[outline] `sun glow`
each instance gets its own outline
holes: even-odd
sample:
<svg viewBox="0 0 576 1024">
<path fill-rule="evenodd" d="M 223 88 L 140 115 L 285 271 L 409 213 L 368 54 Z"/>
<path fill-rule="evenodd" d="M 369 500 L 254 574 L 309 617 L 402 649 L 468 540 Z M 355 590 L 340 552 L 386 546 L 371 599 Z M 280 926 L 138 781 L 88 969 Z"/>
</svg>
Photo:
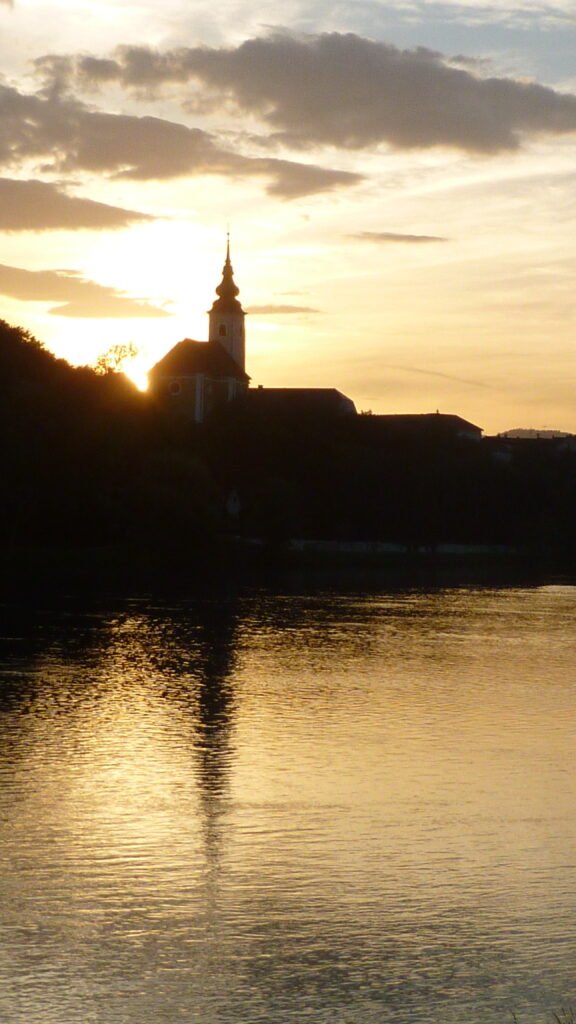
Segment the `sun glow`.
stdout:
<svg viewBox="0 0 576 1024">
<path fill-rule="evenodd" d="M 142 356 L 139 355 L 134 358 L 127 361 L 123 368 L 122 372 L 135 384 L 139 391 L 144 392 L 148 391 L 148 373 L 149 367 Z"/>
</svg>

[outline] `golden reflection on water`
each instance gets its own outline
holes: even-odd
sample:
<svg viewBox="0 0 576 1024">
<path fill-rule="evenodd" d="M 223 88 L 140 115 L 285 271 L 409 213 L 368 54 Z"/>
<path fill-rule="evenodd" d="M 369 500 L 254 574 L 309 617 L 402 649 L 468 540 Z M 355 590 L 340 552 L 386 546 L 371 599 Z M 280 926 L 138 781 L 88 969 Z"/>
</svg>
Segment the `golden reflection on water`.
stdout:
<svg viewBox="0 0 576 1024">
<path fill-rule="evenodd" d="M 576 894 L 576 777 L 567 754 L 575 744 L 576 588 L 528 590 L 450 590 L 433 592 L 272 594 L 262 590 L 164 603 L 141 598 L 73 612 L 65 605 L 15 618 L 6 634 L 0 729 L 4 911 L 0 977 L 7 983 L 3 1024 L 188 1021 L 216 1022 L 397 1021 L 399 1012 L 419 1021 L 501 1020 L 514 1008 L 528 1021 L 570 997 Z"/>
</svg>

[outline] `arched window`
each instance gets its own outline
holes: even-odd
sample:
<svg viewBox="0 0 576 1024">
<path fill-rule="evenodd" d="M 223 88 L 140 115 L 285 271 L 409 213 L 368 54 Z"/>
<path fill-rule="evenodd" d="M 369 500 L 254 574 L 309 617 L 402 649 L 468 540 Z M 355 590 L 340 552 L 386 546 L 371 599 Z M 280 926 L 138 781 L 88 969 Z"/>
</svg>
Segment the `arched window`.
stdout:
<svg viewBox="0 0 576 1024">
<path fill-rule="evenodd" d="M 182 389 L 180 382 L 176 381 L 171 381 L 169 385 L 169 391 L 170 395 L 175 396 L 179 395 Z"/>
<path fill-rule="evenodd" d="M 220 324 L 219 329 L 219 336 L 221 337 L 225 337 L 227 332 L 226 330 L 226 326 L 224 324 Z"/>
</svg>

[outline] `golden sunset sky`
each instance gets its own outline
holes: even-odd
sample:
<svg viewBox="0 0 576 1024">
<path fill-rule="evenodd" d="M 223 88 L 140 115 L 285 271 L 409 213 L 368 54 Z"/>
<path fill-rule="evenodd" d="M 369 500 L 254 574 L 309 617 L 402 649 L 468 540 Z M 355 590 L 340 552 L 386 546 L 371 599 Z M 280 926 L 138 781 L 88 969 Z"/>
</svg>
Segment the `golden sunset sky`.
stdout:
<svg viewBox="0 0 576 1024">
<path fill-rule="evenodd" d="M 129 372 L 137 378 L 182 337 L 204 339 L 230 227 L 233 265 L 247 319 L 247 368 L 255 385 L 336 387 L 353 398 L 359 411 L 458 413 L 491 433 L 517 427 L 576 429 L 576 16 L 573 0 L 443 0 L 284 0 L 222 0 L 217 5 L 203 0 L 0 0 L 0 232 L 0 318 L 31 331 L 52 350 L 75 363 L 89 363 L 112 345 L 132 342 L 140 352 Z"/>
</svg>

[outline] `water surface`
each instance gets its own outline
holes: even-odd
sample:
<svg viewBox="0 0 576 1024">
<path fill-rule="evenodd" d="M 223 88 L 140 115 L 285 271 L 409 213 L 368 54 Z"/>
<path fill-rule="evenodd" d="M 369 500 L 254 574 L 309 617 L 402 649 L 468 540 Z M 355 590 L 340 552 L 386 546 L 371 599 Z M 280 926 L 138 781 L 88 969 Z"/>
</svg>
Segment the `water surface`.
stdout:
<svg viewBox="0 0 576 1024">
<path fill-rule="evenodd" d="M 0 1018 L 4 1024 L 260 1024 L 454 1022 L 541 1021 L 573 999 L 576 928 L 576 587 L 552 587 L 378 592 L 234 590 L 190 597 L 47 601 L 23 608 L 3 607 L 0 684 L 0 812 L 1 870 Z"/>
</svg>

